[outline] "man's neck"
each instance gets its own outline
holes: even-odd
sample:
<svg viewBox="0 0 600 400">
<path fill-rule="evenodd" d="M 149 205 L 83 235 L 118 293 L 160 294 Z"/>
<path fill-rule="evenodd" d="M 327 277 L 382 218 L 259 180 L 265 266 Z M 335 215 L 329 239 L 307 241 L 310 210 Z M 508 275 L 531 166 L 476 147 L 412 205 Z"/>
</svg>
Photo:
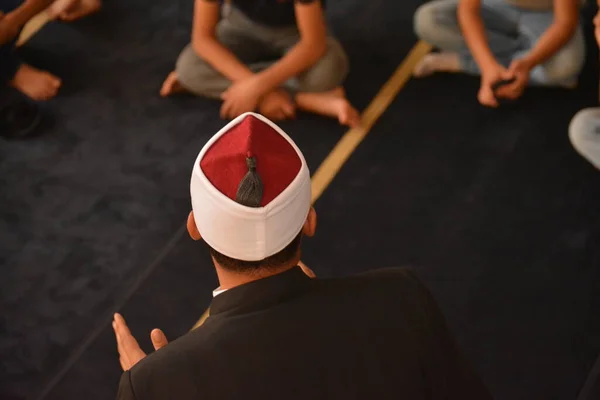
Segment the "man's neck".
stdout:
<svg viewBox="0 0 600 400">
<path fill-rule="evenodd" d="M 221 291 L 228 290 L 241 285 L 276 275 L 294 268 L 297 264 L 297 262 L 292 262 L 276 269 L 261 269 L 252 273 L 239 273 L 226 270 L 215 262 L 215 267 L 219 282 L 219 290 Z"/>
</svg>

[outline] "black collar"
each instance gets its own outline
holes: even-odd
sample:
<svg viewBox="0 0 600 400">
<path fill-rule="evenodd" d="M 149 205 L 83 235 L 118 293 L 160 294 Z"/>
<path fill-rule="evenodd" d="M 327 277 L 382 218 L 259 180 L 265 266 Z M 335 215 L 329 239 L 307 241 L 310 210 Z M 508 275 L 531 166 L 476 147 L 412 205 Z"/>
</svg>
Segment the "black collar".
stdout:
<svg viewBox="0 0 600 400">
<path fill-rule="evenodd" d="M 226 312 L 229 314 L 241 314 L 255 311 L 266 308 L 283 302 L 309 289 L 314 280 L 310 278 L 304 273 L 300 267 L 295 267 L 284 272 L 265 278 L 232 288 L 216 296 L 213 300 L 210 307 L 210 315 L 213 316 Z"/>
</svg>

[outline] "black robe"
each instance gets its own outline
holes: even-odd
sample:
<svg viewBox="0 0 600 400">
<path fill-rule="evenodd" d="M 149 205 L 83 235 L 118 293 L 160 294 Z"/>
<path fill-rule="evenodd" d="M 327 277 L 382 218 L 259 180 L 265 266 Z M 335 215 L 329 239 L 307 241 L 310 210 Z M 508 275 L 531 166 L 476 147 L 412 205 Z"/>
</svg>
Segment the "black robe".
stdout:
<svg viewBox="0 0 600 400">
<path fill-rule="evenodd" d="M 462 400 L 491 399 L 489 392 L 463 359 L 432 296 L 412 273 L 405 269 L 390 269 L 374 271 L 359 276 L 337 279 L 310 279 L 298 267 L 280 274 L 231 289 L 215 297 L 210 308 L 210 316 L 202 326 L 147 357 L 122 376 L 118 396 L 120 400 L 137 399 L 141 400 L 162 399 L 184 400 L 191 399 L 222 399 L 231 400 L 252 399 L 297 400 L 336 399 L 404 399 L 408 400 L 435 399 Z"/>
</svg>

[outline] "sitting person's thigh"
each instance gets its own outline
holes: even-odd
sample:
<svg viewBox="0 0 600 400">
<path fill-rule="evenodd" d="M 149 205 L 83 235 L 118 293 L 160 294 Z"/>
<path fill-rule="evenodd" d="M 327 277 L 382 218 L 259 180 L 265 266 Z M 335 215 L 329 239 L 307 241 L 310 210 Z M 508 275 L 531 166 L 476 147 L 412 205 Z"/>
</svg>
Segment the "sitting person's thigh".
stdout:
<svg viewBox="0 0 600 400">
<path fill-rule="evenodd" d="M 347 55 L 340 42 L 336 38 L 327 37 L 327 49 L 324 55 L 313 66 L 298 77 L 298 90 L 302 92 L 323 92 L 332 90 L 342 85 L 349 71 L 349 60 Z"/>
<path fill-rule="evenodd" d="M 549 84 L 553 84 L 569 86 L 575 85 L 578 77 L 585 63 L 585 53 L 586 53 L 584 36 L 582 28 L 579 26 L 570 41 L 549 60 L 543 66 L 545 78 Z"/>
<path fill-rule="evenodd" d="M 230 86 L 231 82 L 219 72 L 217 68 L 208 63 L 198 54 L 190 43 L 181 53 L 176 63 L 176 71 L 180 84 L 194 94 L 214 98 L 219 98 L 222 92 Z M 269 52 L 265 45 L 256 40 L 247 32 L 233 25 L 228 20 L 224 20 L 217 26 L 217 39 L 221 44 L 235 55 L 238 60 L 254 70 L 253 64 L 259 63 L 269 57 Z"/>
</svg>

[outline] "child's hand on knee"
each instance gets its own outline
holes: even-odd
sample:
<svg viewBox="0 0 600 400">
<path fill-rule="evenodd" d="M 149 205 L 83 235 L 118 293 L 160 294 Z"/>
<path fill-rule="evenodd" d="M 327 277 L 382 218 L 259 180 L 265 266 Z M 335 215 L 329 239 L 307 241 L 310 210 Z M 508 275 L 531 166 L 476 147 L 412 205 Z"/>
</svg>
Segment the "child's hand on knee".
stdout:
<svg viewBox="0 0 600 400">
<path fill-rule="evenodd" d="M 498 96 L 509 99 L 514 100 L 520 97 L 523 93 L 528 83 L 531 66 L 529 62 L 525 59 L 516 59 L 511 64 L 508 70 L 509 78 L 510 79 L 515 81 L 499 89 L 497 93 Z"/>
<path fill-rule="evenodd" d="M 232 119 L 244 113 L 255 111 L 264 93 L 262 88 L 260 86 L 260 82 L 253 76 L 242 80 L 234 82 L 221 96 L 223 103 L 221 110 L 221 117 L 225 119 L 228 118 Z"/>
<path fill-rule="evenodd" d="M 263 98 L 259 106 L 260 113 L 271 120 L 275 121 L 294 118 L 296 110 L 291 98 L 290 95 L 283 90 L 279 89 L 266 94 Z"/>
<path fill-rule="evenodd" d="M 490 107 L 498 107 L 499 104 L 493 89 L 494 84 L 505 79 L 510 79 L 510 72 L 500 64 L 497 63 L 482 69 L 481 86 L 478 95 L 478 100 L 482 105 Z"/>
</svg>

